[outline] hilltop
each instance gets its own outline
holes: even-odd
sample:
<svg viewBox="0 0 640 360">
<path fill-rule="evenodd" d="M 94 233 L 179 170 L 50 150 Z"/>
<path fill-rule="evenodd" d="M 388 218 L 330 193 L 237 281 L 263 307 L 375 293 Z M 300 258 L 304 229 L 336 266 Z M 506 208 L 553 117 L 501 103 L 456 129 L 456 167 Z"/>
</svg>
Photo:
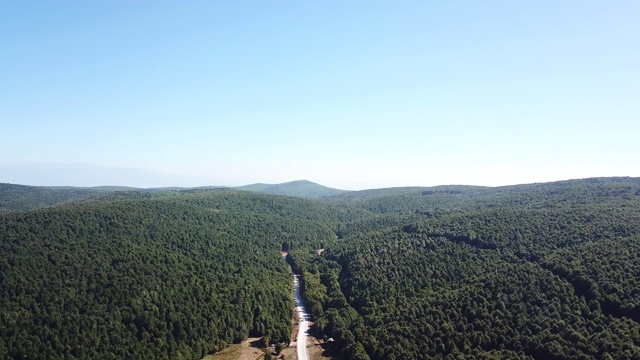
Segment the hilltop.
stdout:
<svg viewBox="0 0 640 360">
<path fill-rule="evenodd" d="M 23 211 L 46 207 L 66 202 L 80 200 L 117 190 L 122 190 L 123 188 L 104 187 L 90 188 L 62 187 L 50 187 L 30 186 L 0 183 L 0 214 L 12 211 Z"/>
<path fill-rule="evenodd" d="M 34 186 L 0 183 L 0 213 L 31 210 L 53 206 L 65 203 L 94 197 L 117 192 L 131 192 L 160 193 L 185 191 L 190 192 L 204 192 L 214 189 L 220 189 L 225 188 L 269 194 L 313 199 L 341 195 L 350 191 L 331 188 L 306 180 L 300 180 L 278 184 L 254 184 L 237 187 L 212 186 L 190 187 L 170 187 L 142 188 L 119 186 L 78 187 L 68 186 Z"/>
<path fill-rule="evenodd" d="M 309 198 L 318 198 L 339 195 L 350 191 L 327 187 L 307 180 L 300 180 L 278 184 L 267 184 L 259 183 L 236 187 L 236 189 L 241 190 L 259 192 L 269 194 L 291 196 Z"/>
</svg>

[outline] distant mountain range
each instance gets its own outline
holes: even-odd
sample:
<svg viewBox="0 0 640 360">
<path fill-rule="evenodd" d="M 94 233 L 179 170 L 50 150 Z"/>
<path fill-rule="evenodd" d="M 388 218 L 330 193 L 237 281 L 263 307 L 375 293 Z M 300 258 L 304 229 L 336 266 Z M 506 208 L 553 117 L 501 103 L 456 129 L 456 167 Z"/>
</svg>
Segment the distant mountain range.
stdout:
<svg viewBox="0 0 640 360">
<path fill-rule="evenodd" d="M 142 188 L 119 186 L 80 187 L 64 186 L 34 186 L 0 183 L 0 213 L 14 211 L 24 211 L 52 206 L 67 202 L 81 200 L 113 192 L 122 191 L 160 192 L 173 191 L 179 191 L 193 189 L 204 190 L 218 188 L 225 188 L 269 194 L 308 198 L 319 198 L 343 194 L 350 191 L 331 188 L 305 180 L 301 180 L 278 184 L 254 184 L 237 187 L 172 187 Z"/>
<path fill-rule="evenodd" d="M 556 192 L 561 191 L 566 187 L 576 188 L 596 184 L 616 183 L 620 181 L 628 181 L 634 178 L 591 178 L 587 179 L 570 180 L 547 183 L 541 183 L 517 185 L 498 187 L 490 187 L 459 185 L 451 185 L 431 187 L 400 187 L 351 191 L 331 188 L 306 180 L 300 180 L 277 184 L 258 183 L 236 187 L 216 186 L 192 187 L 164 187 L 142 188 L 119 186 L 79 187 L 65 186 L 34 186 L 0 183 L 0 213 L 19 211 L 25 211 L 57 205 L 63 203 L 91 198 L 124 191 L 150 193 L 178 192 L 183 191 L 198 192 L 216 189 L 224 189 L 244 191 L 312 199 L 318 199 L 322 198 L 328 201 L 339 201 L 371 202 L 370 207 L 378 208 L 377 202 L 386 202 L 388 198 L 412 198 L 417 192 L 424 196 L 432 196 L 436 199 L 446 196 L 460 197 L 460 201 L 469 198 L 481 198 L 491 195 L 494 199 L 503 198 L 514 198 L 513 192 L 525 191 L 536 192 Z M 634 195 L 640 195 L 640 191 Z"/>
<path fill-rule="evenodd" d="M 51 199 L 61 197 L 61 192 L 52 193 L 53 197 L 44 194 L 54 189 L 69 193 L 77 193 L 70 199 L 77 199 L 78 189 L 83 189 L 81 193 L 86 194 L 98 191 L 142 190 L 149 191 L 175 191 L 198 188 L 202 189 L 226 187 L 269 194 L 273 194 L 311 198 L 317 198 L 341 194 L 348 191 L 326 187 L 306 180 L 301 180 L 278 184 L 270 184 L 258 183 L 237 187 L 224 185 L 224 180 L 192 177 L 159 173 L 136 169 L 97 166 L 85 164 L 39 164 L 18 163 L 14 164 L 0 164 L 0 183 L 28 185 L 37 189 L 36 199 L 43 195 Z M 15 188 L 10 191 L 23 192 L 25 188 L 19 189 Z"/>
<path fill-rule="evenodd" d="M 111 187 L 115 185 L 139 188 L 154 188 L 180 186 L 185 187 L 194 187 L 222 183 L 223 179 L 214 179 L 163 173 L 138 169 L 91 165 L 87 164 L 54 164 L 46 163 L 42 164 L 20 163 L 13 164 L 0 164 L 0 182 L 38 186 L 57 186 L 92 187 L 102 185 Z"/>
</svg>

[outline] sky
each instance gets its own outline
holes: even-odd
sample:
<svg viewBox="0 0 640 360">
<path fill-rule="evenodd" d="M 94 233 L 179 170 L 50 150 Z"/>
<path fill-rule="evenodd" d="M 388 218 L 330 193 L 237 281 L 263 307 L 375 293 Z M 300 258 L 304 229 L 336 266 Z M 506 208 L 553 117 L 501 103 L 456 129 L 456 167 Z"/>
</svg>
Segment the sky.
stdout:
<svg viewBox="0 0 640 360">
<path fill-rule="evenodd" d="M 275 183 L 305 179 L 336 188 L 357 189 L 420 185 L 463 184 L 493 186 L 601 176 L 640 176 L 640 1 L 619 1 L 145 1 L 141 0 L 43 1 L 0 1 L 0 181 L 36 185 L 96 186 L 100 185 L 159 186 L 238 185 L 260 182 Z"/>
</svg>

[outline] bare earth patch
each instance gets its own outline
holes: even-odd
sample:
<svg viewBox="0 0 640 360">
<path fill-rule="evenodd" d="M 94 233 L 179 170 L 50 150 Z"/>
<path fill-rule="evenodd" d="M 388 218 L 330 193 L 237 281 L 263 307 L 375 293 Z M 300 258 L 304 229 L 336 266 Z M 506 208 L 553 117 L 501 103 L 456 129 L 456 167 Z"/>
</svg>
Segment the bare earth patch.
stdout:
<svg viewBox="0 0 640 360">
<path fill-rule="evenodd" d="M 292 347 L 288 347 L 288 348 L 283 349 L 281 355 L 277 357 L 274 356 L 275 359 L 279 359 L 283 357 L 281 356 L 284 356 L 286 360 L 297 360 L 296 348 Z"/>
<path fill-rule="evenodd" d="M 264 354 L 263 350 L 251 344 L 256 344 L 261 338 L 249 338 L 238 344 L 232 345 L 217 353 L 205 357 L 201 360 L 251 360 L 262 359 Z"/>
<path fill-rule="evenodd" d="M 331 360 L 335 358 L 324 356 L 323 354 L 324 350 L 322 346 L 322 341 L 314 337 L 308 336 L 308 352 L 310 360 Z"/>
</svg>

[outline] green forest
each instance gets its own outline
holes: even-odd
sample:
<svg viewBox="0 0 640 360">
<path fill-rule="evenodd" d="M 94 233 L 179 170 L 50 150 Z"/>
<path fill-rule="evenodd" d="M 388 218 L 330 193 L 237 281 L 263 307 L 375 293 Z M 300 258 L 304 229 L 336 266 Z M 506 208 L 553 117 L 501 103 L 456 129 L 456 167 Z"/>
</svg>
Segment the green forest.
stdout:
<svg viewBox="0 0 640 360">
<path fill-rule="evenodd" d="M 267 336 L 276 341 L 286 341 L 290 336 L 293 305 L 290 269 L 279 253 L 284 242 L 294 247 L 303 242 L 313 246 L 333 236 L 332 224 L 337 213 L 327 206 L 300 199 L 221 190 L 162 194 L 116 193 L 89 200 L 35 211 L 10 213 L 0 218 L 0 285 L 0 358 L 174 358 L 195 359 L 249 336 Z"/>
<path fill-rule="evenodd" d="M 327 196 L 302 196 L 299 183 L 290 197 L 285 186 L 278 188 L 279 195 L 228 189 L 204 189 L 153 191 L 100 189 L 86 190 L 0 186 L 0 358 L 120 359 L 125 358 L 198 359 L 248 337 L 264 337 L 264 341 L 289 343 L 294 307 L 291 269 L 301 275 L 302 295 L 314 321 L 313 332 L 319 338 L 334 338 L 326 353 L 339 359 L 640 359 L 640 178 L 597 178 L 549 183 L 500 187 L 454 186 L 398 188 L 338 193 Z M 279 251 L 290 250 L 285 260 Z"/>
</svg>

